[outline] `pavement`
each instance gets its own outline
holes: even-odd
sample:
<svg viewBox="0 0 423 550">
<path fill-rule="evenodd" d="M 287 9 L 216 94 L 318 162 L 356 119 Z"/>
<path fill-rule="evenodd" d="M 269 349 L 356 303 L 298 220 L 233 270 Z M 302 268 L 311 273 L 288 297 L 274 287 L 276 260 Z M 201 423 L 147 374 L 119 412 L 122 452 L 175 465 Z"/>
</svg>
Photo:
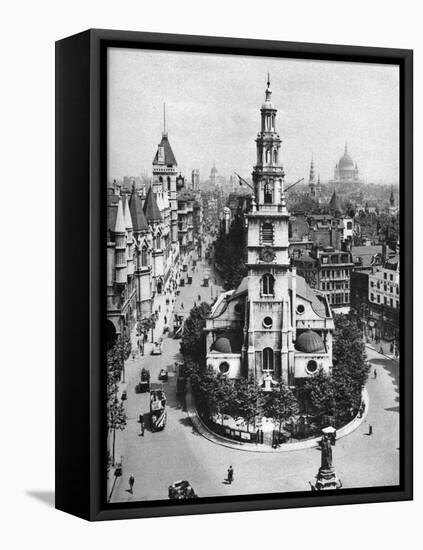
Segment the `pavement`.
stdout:
<svg viewBox="0 0 423 550">
<path fill-rule="evenodd" d="M 306 491 L 310 489 L 309 483 L 314 481 L 320 465 L 320 451 L 315 447 L 281 453 L 250 453 L 219 445 L 202 436 L 193 426 L 184 404 L 176 397 L 176 377 L 173 371 L 174 362 L 180 360 L 179 349 L 180 341 L 165 336 L 163 342 L 163 354 L 159 356 L 147 355 L 126 361 L 126 374 L 128 398 L 125 404 L 128 418 L 126 429 L 116 435 L 116 457 L 122 456 L 123 474 L 115 483 L 110 501 L 119 502 L 168 499 L 168 486 L 178 480 L 187 479 L 200 497 L 240 495 L 281 492 Z M 395 485 L 399 483 L 399 412 L 398 363 L 367 346 L 368 359 L 377 371 L 377 378 L 370 377 L 366 387 L 369 403 L 366 419 L 353 432 L 339 440 L 333 448 L 333 463 L 344 488 Z M 136 394 L 135 389 L 142 365 L 150 370 L 152 382 L 157 382 L 160 368 L 169 367 L 169 380 L 163 384 L 167 395 L 167 425 L 162 432 L 151 433 L 148 420 L 149 394 Z M 202 300 L 210 301 L 221 288 L 213 284 L 207 288 L 201 286 L 203 269 L 207 266 L 203 260 L 193 274 L 193 284 L 181 288 L 175 303 L 175 311 L 188 313 L 200 293 Z M 145 436 L 141 437 L 138 419 L 140 412 L 145 416 Z M 231 464 L 234 469 L 234 483 L 226 483 L 226 471 Z M 128 492 L 128 479 L 131 474 L 135 479 L 133 493 Z M 108 487 L 110 495 L 114 479 L 111 474 Z M 373 435 L 368 435 L 369 424 L 373 429 Z"/>
</svg>

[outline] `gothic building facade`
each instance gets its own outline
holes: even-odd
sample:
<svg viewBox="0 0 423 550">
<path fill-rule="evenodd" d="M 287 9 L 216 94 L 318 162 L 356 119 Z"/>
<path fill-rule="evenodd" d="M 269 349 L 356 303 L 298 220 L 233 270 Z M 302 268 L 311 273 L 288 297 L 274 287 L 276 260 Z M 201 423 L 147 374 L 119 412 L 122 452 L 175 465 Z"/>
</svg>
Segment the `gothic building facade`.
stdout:
<svg viewBox="0 0 423 550">
<path fill-rule="evenodd" d="M 207 364 L 215 370 L 232 378 L 252 376 L 267 390 L 281 381 L 292 386 L 298 382 L 312 376 L 321 368 L 329 373 L 332 365 L 332 346 L 333 318 L 327 299 L 323 294 L 313 291 L 290 265 L 288 227 L 290 216 L 286 204 L 284 190 L 285 175 L 280 156 L 281 139 L 276 129 L 276 110 L 271 99 L 270 81 L 268 83 L 261 109 L 261 127 L 256 139 L 257 157 L 252 175 L 254 191 L 249 211 L 245 215 L 247 227 L 247 260 L 248 274 L 237 288 L 219 296 L 206 323 L 207 343 Z"/>
</svg>

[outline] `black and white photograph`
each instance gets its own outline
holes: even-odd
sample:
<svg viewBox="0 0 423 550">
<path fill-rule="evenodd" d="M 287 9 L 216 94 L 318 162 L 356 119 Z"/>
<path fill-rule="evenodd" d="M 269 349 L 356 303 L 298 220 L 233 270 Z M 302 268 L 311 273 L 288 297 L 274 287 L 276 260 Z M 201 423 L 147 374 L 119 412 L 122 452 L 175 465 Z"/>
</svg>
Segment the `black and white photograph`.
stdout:
<svg viewBox="0 0 423 550">
<path fill-rule="evenodd" d="M 249 495 L 341 491 L 347 489 L 397 487 L 400 483 L 400 286 L 401 246 L 400 221 L 400 77 L 398 65 L 337 61 L 181 52 L 112 47 L 107 49 L 107 180 L 101 184 L 107 187 L 106 275 L 107 355 L 107 466 L 104 478 L 108 504 Z"/>
</svg>

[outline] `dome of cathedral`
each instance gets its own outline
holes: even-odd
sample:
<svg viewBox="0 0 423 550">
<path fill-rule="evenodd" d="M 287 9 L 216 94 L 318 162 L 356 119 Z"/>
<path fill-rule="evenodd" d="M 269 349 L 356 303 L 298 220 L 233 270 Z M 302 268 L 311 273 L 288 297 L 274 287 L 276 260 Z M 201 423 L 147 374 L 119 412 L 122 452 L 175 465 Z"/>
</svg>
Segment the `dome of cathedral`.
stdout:
<svg viewBox="0 0 423 550">
<path fill-rule="evenodd" d="M 323 341 L 319 335 L 315 332 L 309 329 L 299 335 L 296 341 L 295 346 L 296 350 L 305 353 L 310 353 L 325 352 L 325 347 Z"/>
<path fill-rule="evenodd" d="M 214 344 L 212 349 L 217 352 L 224 353 L 232 353 L 232 348 L 231 343 L 229 339 L 225 337 L 219 337 Z"/>
<path fill-rule="evenodd" d="M 341 158 L 339 162 L 339 168 L 342 169 L 354 169 L 354 165 L 353 161 L 350 156 L 346 153 L 341 157 Z"/>
<path fill-rule="evenodd" d="M 352 159 L 348 154 L 347 145 L 345 145 L 345 149 L 344 154 L 340 159 L 338 164 L 340 170 L 350 170 L 354 169 L 354 163 Z"/>
</svg>

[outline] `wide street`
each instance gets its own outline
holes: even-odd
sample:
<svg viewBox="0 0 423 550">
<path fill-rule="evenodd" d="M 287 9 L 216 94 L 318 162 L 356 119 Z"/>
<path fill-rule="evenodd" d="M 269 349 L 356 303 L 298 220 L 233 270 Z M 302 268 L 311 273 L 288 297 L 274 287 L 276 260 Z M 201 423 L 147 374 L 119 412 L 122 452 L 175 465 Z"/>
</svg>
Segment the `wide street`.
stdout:
<svg viewBox="0 0 423 550">
<path fill-rule="evenodd" d="M 162 355 L 131 358 L 126 363 L 126 374 L 128 398 L 126 402 L 127 416 L 127 428 L 116 435 L 116 457 L 123 456 L 123 474 L 114 484 L 110 502 L 168 499 L 168 485 L 180 479 L 188 480 L 200 497 L 257 493 L 301 491 L 310 490 L 309 481 L 313 482 L 320 465 L 320 450 L 314 448 L 297 451 L 274 453 L 258 453 L 228 448 L 207 440 L 194 430 L 182 404 L 176 397 L 176 380 L 172 371 L 173 363 L 179 359 L 179 341 L 164 336 Z M 367 347 L 372 369 L 367 386 L 370 404 L 366 419 L 356 431 L 338 441 L 333 449 L 333 463 L 344 488 L 394 485 L 399 483 L 399 412 L 398 363 L 383 356 Z M 162 367 L 169 367 L 169 381 L 164 383 L 167 399 L 167 425 L 162 432 L 151 433 L 148 420 L 149 394 L 136 394 L 135 389 L 143 365 L 150 370 L 152 382 L 158 382 L 158 373 Z M 181 288 L 175 304 L 175 311 L 187 314 L 200 295 L 202 300 L 210 302 L 217 289 L 212 275 L 212 287 L 202 287 L 202 273 L 206 265 L 204 261 L 197 263 L 197 269 L 193 274 L 193 284 Z M 225 484 L 226 471 L 230 464 L 234 469 L 234 484 Z M 140 436 L 139 413 L 145 414 L 145 436 Z M 133 494 L 128 491 L 128 479 L 131 474 L 135 479 Z M 110 495 L 114 479 L 112 474 L 108 483 Z M 373 429 L 373 435 L 367 435 L 370 423 Z M 372 376 L 376 367 L 377 377 Z"/>
</svg>

